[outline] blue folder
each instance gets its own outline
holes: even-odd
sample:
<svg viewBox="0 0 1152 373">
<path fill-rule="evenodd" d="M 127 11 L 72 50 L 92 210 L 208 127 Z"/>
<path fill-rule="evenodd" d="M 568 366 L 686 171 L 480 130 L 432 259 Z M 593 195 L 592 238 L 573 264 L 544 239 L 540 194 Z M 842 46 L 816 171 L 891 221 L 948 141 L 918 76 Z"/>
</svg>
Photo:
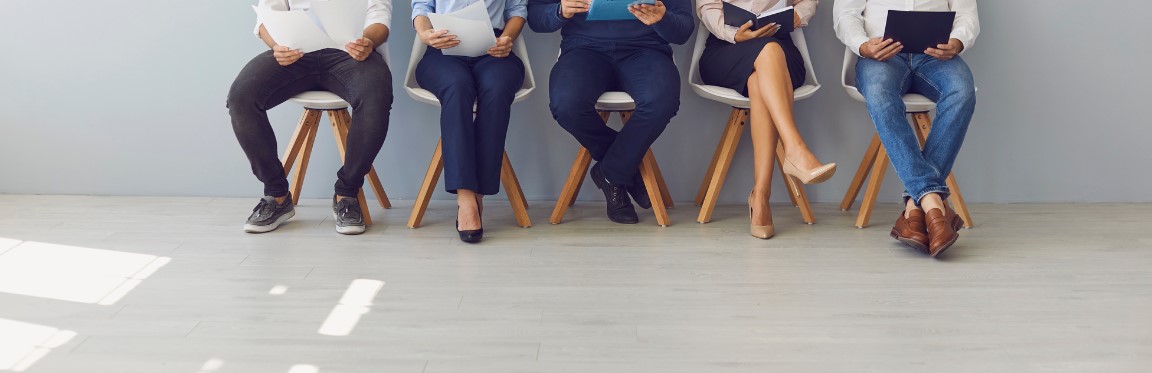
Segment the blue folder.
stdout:
<svg viewBox="0 0 1152 373">
<path fill-rule="evenodd" d="M 643 4 L 654 5 L 656 0 L 593 0 L 586 18 L 586 20 L 593 21 L 628 20 L 634 20 L 637 18 L 629 12 L 628 7 L 635 4 Z"/>
</svg>

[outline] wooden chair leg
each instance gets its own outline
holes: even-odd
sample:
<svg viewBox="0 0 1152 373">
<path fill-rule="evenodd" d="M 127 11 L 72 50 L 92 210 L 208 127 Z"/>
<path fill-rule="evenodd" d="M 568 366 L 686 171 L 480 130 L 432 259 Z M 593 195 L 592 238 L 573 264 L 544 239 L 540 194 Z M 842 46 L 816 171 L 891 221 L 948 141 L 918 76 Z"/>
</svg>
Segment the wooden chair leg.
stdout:
<svg viewBox="0 0 1152 373">
<path fill-rule="evenodd" d="M 872 167 L 871 176 L 862 201 L 861 206 L 856 222 L 857 228 L 864 228 L 868 226 L 869 220 L 884 179 L 889 162 L 886 151 L 882 146 L 878 148 L 876 157 Z"/>
<path fill-rule="evenodd" d="M 578 180 L 575 185 L 575 189 L 570 200 L 569 207 L 573 206 L 576 202 L 583 185 L 586 175 L 586 173 L 580 175 Z"/>
<path fill-rule="evenodd" d="M 328 114 L 332 127 L 334 137 L 339 151 L 342 164 L 346 158 L 347 139 L 346 138 L 347 134 L 343 125 L 344 116 L 339 113 L 339 110 L 328 110 Z M 372 226 L 372 221 L 370 211 L 367 204 L 363 188 L 359 188 L 357 196 L 358 200 L 361 209 L 364 222 L 366 226 Z"/>
<path fill-rule="evenodd" d="M 414 203 L 413 209 L 407 226 L 413 229 L 418 228 L 421 224 L 422 220 L 440 176 L 443 167 L 442 148 L 442 140 L 438 140 L 432 159 L 427 169 L 426 174 Z"/>
<path fill-rule="evenodd" d="M 581 185 L 587 172 L 592 159 L 588 149 L 581 147 L 574 161 L 570 171 L 552 214 L 549 220 L 550 224 L 559 224 L 562 220 L 567 210 L 574 202 Z"/>
<path fill-rule="evenodd" d="M 719 143 L 717 152 L 713 159 L 713 163 L 706 177 L 704 187 L 705 196 L 699 202 L 701 209 L 698 215 L 697 221 L 702 224 L 709 222 L 713 213 L 740 140 L 745 128 L 744 122 L 747 115 L 747 110 L 735 110 L 725 127 L 724 133 Z"/>
<path fill-rule="evenodd" d="M 803 221 L 808 224 L 815 224 L 816 221 L 803 185 L 798 179 L 784 173 L 781 160 L 785 157 L 783 142 L 778 142 L 776 149 L 777 157 L 777 163 L 780 168 L 780 174 L 783 178 L 784 183 L 794 206 L 799 207 Z"/>
<path fill-rule="evenodd" d="M 717 163 L 721 156 L 724 150 L 725 142 L 733 128 L 732 124 L 744 109 L 732 108 L 730 115 L 727 121 L 711 161 L 698 189 L 694 202 L 697 207 L 702 207 L 707 193 L 715 172 Z"/>
<path fill-rule="evenodd" d="M 378 198 L 378 202 L 383 209 L 390 209 L 392 206 L 379 178 L 374 166 L 370 168 L 369 172 L 366 176 L 367 183 Z M 337 113 L 339 117 L 342 121 L 341 126 L 341 131 L 345 139 L 350 130 L 351 121 L 351 117 L 347 109 L 340 109 L 342 110 L 329 111 L 329 113 Z"/>
<path fill-rule="evenodd" d="M 317 110 L 307 109 L 304 117 L 308 120 L 306 135 L 303 140 L 303 147 L 300 151 L 299 155 L 295 160 L 295 173 L 290 182 L 290 189 L 293 199 L 294 206 L 299 203 L 303 182 L 306 175 L 313 147 L 318 131 L 321 112 Z"/>
<path fill-rule="evenodd" d="M 522 193 L 522 188 L 517 175 L 513 167 L 512 166 L 505 150 L 502 170 L 502 174 L 505 166 L 507 170 L 511 179 L 516 185 L 517 195 L 519 196 L 520 202 L 523 205 L 524 209 L 529 209 L 530 207 L 526 198 L 523 192 Z"/>
<path fill-rule="evenodd" d="M 659 191 L 661 195 L 665 208 L 674 208 L 674 202 L 668 189 L 667 184 L 663 176 L 660 168 L 657 162 L 652 162 L 652 171 L 656 179 Z"/>
<path fill-rule="evenodd" d="M 957 214 L 959 214 L 964 222 L 964 227 L 971 229 L 974 225 L 968 209 L 955 179 L 954 173 L 950 173 L 946 180 L 946 184 L 951 192 L 950 201 Z M 932 125 L 931 119 L 927 112 L 922 113 L 913 113 L 914 126 L 922 148 L 925 145 L 927 138 L 930 133 Z"/>
<path fill-rule="evenodd" d="M 504 152 L 501 171 L 501 179 L 505 189 L 508 198 L 519 226 L 525 228 L 533 226 L 527 211 L 527 205 L 521 188 L 517 180 L 510 160 L 506 152 Z"/>
<path fill-rule="evenodd" d="M 304 142 L 307 138 L 311 127 L 311 124 L 314 120 L 313 116 L 317 114 L 310 110 L 305 110 L 301 117 L 300 121 L 293 133 L 289 141 L 289 146 L 283 155 L 281 159 L 285 175 L 290 175 L 296 160 L 299 156 L 304 146 Z"/>
<path fill-rule="evenodd" d="M 659 189 L 659 181 L 655 169 L 656 160 L 651 150 L 648 151 L 642 161 L 640 171 L 650 198 L 652 202 L 652 209 L 656 217 L 657 222 L 660 226 L 665 227 L 670 226 L 670 221 L 667 210 L 667 203 Z"/>
<path fill-rule="evenodd" d="M 840 206 L 841 211 L 845 211 L 849 210 L 859 194 L 859 192 L 872 168 L 879 150 L 881 147 L 881 142 L 878 134 L 875 134 L 872 139 L 861 161 L 853 180 L 850 185 Z"/>
</svg>

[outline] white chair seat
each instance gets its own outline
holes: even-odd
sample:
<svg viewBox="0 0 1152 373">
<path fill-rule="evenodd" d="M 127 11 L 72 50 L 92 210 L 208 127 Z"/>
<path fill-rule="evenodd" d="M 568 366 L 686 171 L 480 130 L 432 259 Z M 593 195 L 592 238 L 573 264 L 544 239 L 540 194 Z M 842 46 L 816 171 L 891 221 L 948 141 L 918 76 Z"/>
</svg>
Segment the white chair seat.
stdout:
<svg viewBox="0 0 1152 373">
<path fill-rule="evenodd" d="M 700 96 L 706 99 L 723 103 L 739 109 L 748 109 L 750 105 L 750 100 L 733 89 L 717 86 L 704 84 L 700 76 L 699 61 L 705 47 L 709 32 L 706 27 L 699 27 L 693 53 L 693 58 L 689 74 L 689 82 L 694 91 Z M 804 85 L 794 90 L 794 100 L 801 100 L 813 96 L 821 87 L 814 73 L 814 69 L 811 64 L 804 35 L 802 30 L 796 30 L 790 35 L 805 61 L 806 73 L 806 81 Z"/>
<path fill-rule="evenodd" d="M 427 45 L 421 42 L 419 38 L 414 38 L 411 57 L 405 79 L 404 89 L 411 98 L 421 103 L 438 106 L 441 104 L 438 99 L 432 92 L 420 87 L 415 75 L 415 71 L 427 48 Z M 527 98 L 535 88 L 534 76 L 531 72 L 531 67 L 526 46 L 522 38 L 518 38 L 514 43 L 514 52 L 523 62 L 525 69 L 525 79 L 521 89 L 518 90 L 514 97 L 514 103 L 520 102 Z"/>
<path fill-rule="evenodd" d="M 297 95 L 290 99 L 290 100 L 303 106 L 308 109 L 323 110 L 334 110 L 343 109 L 351 106 L 336 94 L 325 91 L 309 91 Z"/>
<path fill-rule="evenodd" d="M 603 111 L 626 111 L 635 110 L 636 106 L 635 102 L 629 94 L 625 92 L 614 91 L 610 91 L 604 93 L 599 97 L 595 106 L 596 110 Z"/>
<path fill-rule="evenodd" d="M 902 99 L 906 107 L 906 112 L 927 112 L 935 109 L 935 102 L 920 94 L 911 93 L 904 95 Z M 846 86 L 845 88 L 849 95 L 850 96 L 860 102 L 866 102 L 865 98 L 857 88 L 853 86 Z"/>
</svg>

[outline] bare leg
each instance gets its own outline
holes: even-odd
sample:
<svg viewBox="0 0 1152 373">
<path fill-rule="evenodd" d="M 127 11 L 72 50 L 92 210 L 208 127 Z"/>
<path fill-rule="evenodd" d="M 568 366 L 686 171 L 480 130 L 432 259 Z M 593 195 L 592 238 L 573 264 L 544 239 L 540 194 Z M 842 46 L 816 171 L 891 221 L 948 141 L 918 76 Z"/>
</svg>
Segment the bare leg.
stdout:
<svg viewBox="0 0 1152 373">
<path fill-rule="evenodd" d="M 459 230 L 463 231 L 468 230 L 476 230 L 482 228 L 482 224 L 479 214 L 479 199 L 474 191 L 466 189 L 457 189 L 458 217 Z"/>
<path fill-rule="evenodd" d="M 932 193 L 926 195 L 922 197 L 920 203 L 924 211 L 928 211 L 934 209 L 939 209 L 944 212 L 944 203 L 942 199 L 939 194 Z"/>
<path fill-rule="evenodd" d="M 920 210 L 920 207 L 916 206 L 913 200 L 912 199 L 908 199 L 906 203 L 905 210 L 904 215 L 905 213 L 905 217 L 907 217 L 908 213 L 916 210 Z"/>
<path fill-rule="evenodd" d="M 776 148 L 778 141 L 778 133 L 762 97 L 762 91 L 758 84 L 758 72 L 753 72 L 748 81 L 750 103 L 750 117 L 751 139 L 754 151 L 754 186 L 752 192 L 752 202 L 753 214 L 751 224 L 759 226 L 772 225 L 771 211 L 769 205 L 769 199 L 771 192 L 771 182 L 775 164 Z"/>
<path fill-rule="evenodd" d="M 769 43 L 763 49 L 754 63 L 755 73 L 751 76 L 756 78 L 755 86 L 759 88 L 761 101 L 769 113 L 779 136 L 783 143 L 787 159 L 801 169 L 812 169 L 823 165 L 808 148 L 796 127 L 793 110 L 794 99 L 791 79 L 788 70 L 784 53 L 781 47 L 776 43 Z M 749 87 L 753 86 L 753 82 L 749 81 Z"/>
</svg>

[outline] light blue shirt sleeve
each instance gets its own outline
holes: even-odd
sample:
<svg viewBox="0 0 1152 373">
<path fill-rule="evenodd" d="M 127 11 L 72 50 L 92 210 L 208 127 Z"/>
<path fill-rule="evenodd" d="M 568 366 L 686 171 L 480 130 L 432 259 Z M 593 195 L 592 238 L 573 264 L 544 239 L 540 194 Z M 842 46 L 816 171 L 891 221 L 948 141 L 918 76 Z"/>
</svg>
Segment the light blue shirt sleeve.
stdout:
<svg viewBox="0 0 1152 373">
<path fill-rule="evenodd" d="M 412 13 L 411 15 L 413 20 L 419 16 L 427 16 L 427 14 L 435 12 L 436 4 L 436 0 L 412 0 Z"/>
<path fill-rule="evenodd" d="M 505 5 L 505 11 L 504 18 L 505 20 L 509 19 L 513 17 L 519 17 L 527 19 L 527 0 L 506 0 Z"/>
</svg>

